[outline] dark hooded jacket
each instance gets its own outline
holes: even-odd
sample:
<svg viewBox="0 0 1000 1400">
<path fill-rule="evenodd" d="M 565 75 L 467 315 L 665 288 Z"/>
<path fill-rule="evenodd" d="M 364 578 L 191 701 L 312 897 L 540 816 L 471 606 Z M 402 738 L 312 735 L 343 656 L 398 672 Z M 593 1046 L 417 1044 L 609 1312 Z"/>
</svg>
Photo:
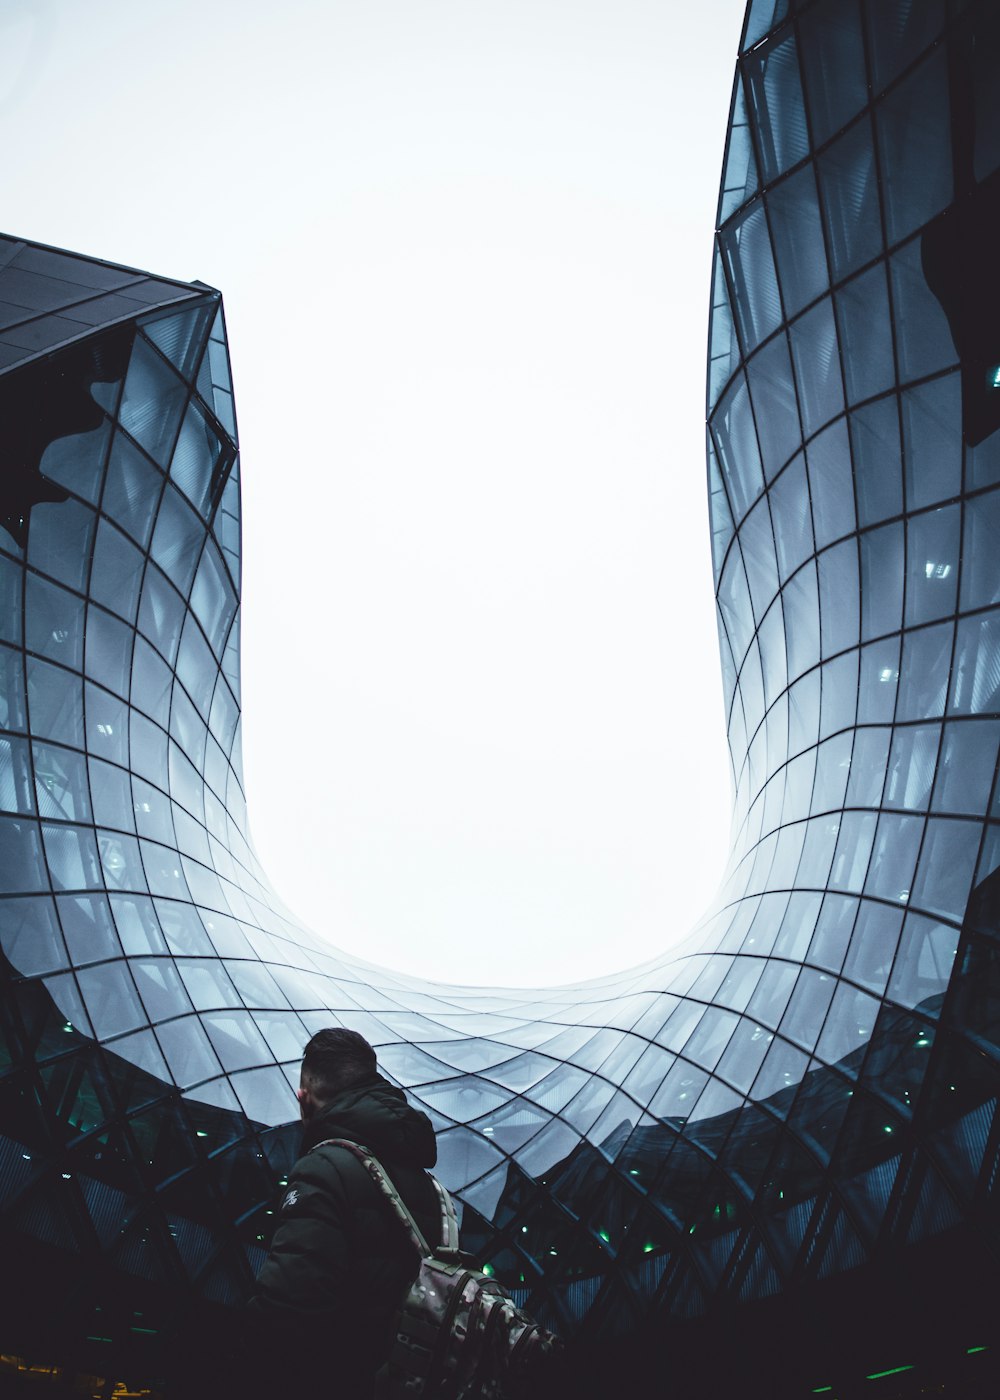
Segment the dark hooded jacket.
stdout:
<svg viewBox="0 0 1000 1400">
<path fill-rule="evenodd" d="M 335 1096 L 306 1124 L 300 1157 L 289 1176 L 269 1254 L 248 1307 L 249 1349 L 257 1354 L 263 1373 L 275 1366 L 286 1388 L 292 1373 L 299 1384 L 317 1384 L 322 1374 L 330 1398 L 369 1396 L 375 1372 L 387 1354 L 392 1316 L 419 1267 L 417 1256 L 390 1208 L 360 1162 L 345 1149 L 318 1145 L 331 1138 L 344 1138 L 368 1147 L 381 1162 L 431 1244 L 439 1241 L 440 1213 L 434 1186 L 426 1170 L 436 1162 L 436 1142 L 429 1118 L 407 1104 L 404 1094 L 376 1073 Z"/>
</svg>

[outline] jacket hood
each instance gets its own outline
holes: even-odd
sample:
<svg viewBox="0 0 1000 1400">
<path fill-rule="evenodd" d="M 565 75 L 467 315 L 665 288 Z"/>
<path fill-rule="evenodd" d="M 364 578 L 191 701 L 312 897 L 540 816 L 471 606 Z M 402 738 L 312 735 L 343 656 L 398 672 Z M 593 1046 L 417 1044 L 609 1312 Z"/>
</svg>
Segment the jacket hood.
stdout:
<svg viewBox="0 0 1000 1400">
<path fill-rule="evenodd" d="M 390 1163 L 426 1168 L 433 1167 L 438 1157 L 434 1130 L 427 1115 L 409 1105 L 403 1092 L 376 1072 L 338 1094 L 324 1105 L 303 1127 L 302 1153 L 329 1138 L 344 1138 L 369 1148 L 375 1156 Z"/>
</svg>

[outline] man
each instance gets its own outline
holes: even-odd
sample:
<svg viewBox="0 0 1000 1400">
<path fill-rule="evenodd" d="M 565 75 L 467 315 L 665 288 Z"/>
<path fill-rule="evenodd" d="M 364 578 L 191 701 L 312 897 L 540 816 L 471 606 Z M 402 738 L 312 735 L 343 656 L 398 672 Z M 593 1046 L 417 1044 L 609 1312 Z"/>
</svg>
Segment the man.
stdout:
<svg viewBox="0 0 1000 1400">
<path fill-rule="evenodd" d="M 289 1176 L 271 1246 L 248 1307 L 248 1344 L 260 1366 L 256 1379 L 262 1393 L 280 1383 L 274 1394 L 294 1394 L 292 1386 L 325 1387 L 320 1393 L 351 1400 L 372 1396 L 375 1374 L 388 1352 L 391 1318 L 419 1267 L 413 1247 L 363 1165 L 346 1149 L 319 1145 L 332 1138 L 344 1138 L 367 1147 L 382 1163 L 429 1242 L 440 1238 L 440 1211 L 433 1183 L 425 1170 L 436 1163 L 434 1130 L 427 1116 L 409 1106 L 403 1093 L 378 1073 L 375 1051 L 359 1033 L 341 1027 L 318 1031 L 305 1048 L 297 1097 L 304 1126 L 301 1155 Z"/>
</svg>

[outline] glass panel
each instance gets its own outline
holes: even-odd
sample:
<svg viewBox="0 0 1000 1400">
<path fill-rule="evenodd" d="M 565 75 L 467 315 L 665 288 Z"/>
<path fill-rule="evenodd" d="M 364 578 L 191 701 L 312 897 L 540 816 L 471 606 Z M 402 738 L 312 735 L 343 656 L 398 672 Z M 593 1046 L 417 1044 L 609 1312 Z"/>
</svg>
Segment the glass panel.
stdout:
<svg viewBox="0 0 1000 1400">
<path fill-rule="evenodd" d="M 198 517 L 169 484 L 161 501 L 152 542 L 152 557 L 183 595 L 187 596 L 204 536 L 204 527 Z"/>
<path fill-rule="evenodd" d="M 136 1028 L 144 1024 L 146 1019 L 135 992 L 134 986 L 126 964 L 122 960 L 80 971 L 77 975 L 80 988 L 87 1006 L 96 1035 L 102 1039 Z"/>
<path fill-rule="evenodd" d="M 155 840 L 168 845 L 174 844 L 175 837 L 169 800 L 163 792 L 133 774 L 132 787 L 136 826 L 139 835 Z"/>
<path fill-rule="evenodd" d="M 158 925 L 151 900 L 144 897 L 127 898 L 121 895 L 112 894 L 109 900 L 122 944 L 126 955 L 166 953 L 167 949 Z"/>
<path fill-rule="evenodd" d="M 993 491 L 965 501 L 964 546 L 962 553 L 962 582 L 961 597 L 963 610 L 984 607 L 1000 602 L 1000 549 L 996 548 L 1000 536 L 1000 492 Z"/>
<path fill-rule="evenodd" d="M 767 196 L 773 242 L 783 297 L 786 318 L 791 318 L 828 289 L 829 281 L 819 209 L 815 174 L 812 165 L 808 165 L 774 188 Z"/>
<path fill-rule="evenodd" d="M 844 409 L 844 400 L 839 351 L 831 300 L 829 296 L 801 317 L 790 328 L 792 353 L 799 390 L 804 432 L 808 438 Z"/>
<path fill-rule="evenodd" d="M 134 660 L 131 672 L 131 703 L 164 727 L 168 724 L 173 676 L 170 670 L 144 638 L 137 636 L 135 645 Z"/>
<path fill-rule="evenodd" d="M 881 263 L 852 280 L 835 297 L 848 403 L 853 404 L 893 388 L 895 373 L 885 264 Z"/>
<path fill-rule="evenodd" d="M 893 397 L 876 402 L 853 412 L 850 417 L 851 439 L 854 457 L 858 515 L 862 527 L 899 514 L 903 511 L 902 490 L 903 476 L 897 400 Z"/>
<path fill-rule="evenodd" d="M 718 596 L 719 606 L 724 620 L 735 657 L 742 662 L 753 632 L 753 616 L 749 601 L 749 591 L 744 570 L 741 552 L 737 543 L 730 551 L 723 574 Z"/>
<path fill-rule="evenodd" d="M 163 477 L 123 433 L 117 432 L 114 437 L 101 504 L 103 512 L 132 537 L 143 549 L 147 547 L 163 484 Z"/>
<path fill-rule="evenodd" d="M 9 731 L 19 731 L 26 729 L 26 704 L 23 662 L 21 654 L 5 646 L 0 645 L 0 727 Z"/>
<path fill-rule="evenodd" d="M 817 1028 L 821 1026 L 828 1010 L 836 982 L 829 975 L 806 968 L 800 973 L 793 993 L 780 1027 L 781 1033 L 790 1039 L 810 1048 L 814 1045 L 817 1037 Z"/>
<path fill-rule="evenodd" d="M 171 665 L 174 661 L 185 615 L 185 605 L 176 591 L 157 568 L 150 564 L 145 575 L 139 619 L 140 630 L 147 636 Z"/>
<path fill-rule="evenodd" d="M 785 618 L 789 677 L 796 677 L 819 661 L 819 611 L 815 565 L 810 561 L 786 584 L 782 596 L 783 609 Z"/>
<path fill-rule="evenodd" d="M 908 912 L 887 994 L 894 1000 L 907 1007 L 915 1007 L 926 1003 L 929 998 L 939 996 L 948 985 L 959 939 L 958 930 Z"/>
<path fill-rule="evenodd" d="M 189 1012 L 192 1006 L 175 967 L 168 958 L 146 960 L 134 959 L 130 963 L 138 991 L 150 1020 L 155 1022 Z"/>
<path fill-rule="evenodd" d="M 942 818 L 933 818 L 928 821 L 926 834 L 910 902 L 920 910 L 959 922 L 964 919 L 980 844 L 981 822 Z"/>
<path fill-rule="evenodd" d="M 856 732 L 847 795 L 847 805 L 863 807 L 877 807 L 881 805 L 884 783 L 888 760 L 891 732 L 890 728 L 861 728 Z"/>
<path fill-rule="evenodd" d="M 889 243 L 896 243 L 931 220 L 953 201 L 947 56 L 943 49 L 933 54 L 876 108 Z"/>
<path fill-rule="evenodd" d="M 850 766 L 853 740 L 850 733 L 843 733 L 822 743 L 818 750 L 812 805 L 813 813 L 839 810 L 843 805 Z"/>
<path fill-rule="evenodd" d="M 936 765 L 941 725 L 902 726 L 895 731 L 890 758 L 884 802 L 887 807 L 923 810 L 927 808 Z"/>
<path fill-rule="evenodd" d="M 906 624 L 911 626 L 952 614 L 955 610 L 959 567 L 960 525 L 960 506 L 956 504 L 911 518 L 907 526 Z"/>
<path fill-rule="evenodd" d="M 905 635 L 896 714 L 897 720 L 917 720 L 939 716 L 943 713 L 949 677 L 953 632 L 953 624 L 941 624 Z"/>
<path fill-rule="evenodd" d="M 944 0 L 879 0 L 878 4 L 869 4 L 867 12 L 873 73 L 876 91 L 883 89 L 936 40 L 944 21 Z"/>
<path fill-rule="evenodd" d="M 841 420 L 820 433 L 806 448 L 816 544 L 818 549 L 856 529 L 851 459 L 845 420 Z"/>
<path fill-rule="evenodd" d="M 42 829 L 50 877 L 54 890 L 101 889 L 103 885 L 94 834 L 90 828 L 43 825 Z"/>
<path fill-rule="evenodd" d="M 757 1101 L 768 1101 L 772 1111 L 786 1117 L 792 1105 L 792 1096 L 782 1092 L 794 1088 L 802 1079 L 808 1066 L 808 1056 L 782 1040 L 776 1038 L 771 1045 L 761 1070 L 752 1088 L 752 1097 Z"/>
<path fill-rule="evenodd" d="M 91 553 L 95 518 L 93 511 L 71 499 L 58 504 L 42 501 L 37 502 L 30 510 L 27 555 L 28 564 L 70 588 L 81 591 L 85 588 L 86 567 Z"/>
<path fill-rule="evenodd" d="M 808 140 L 795 37 L 790 30 L 763 48 L 755 50 L 745 61 L 749 99 L 754 115 L 765 180 L 772 180 L 808 155 Z"/>
<path fill-rule="evenodd" d="M 120 423 L 161 466 L 166 464 L 177 432 L 187 393 L 184 385 L 156 352 L 141 339 L 136 338 L 130 360 L 119 415 Z"/>
<path fill-rule="evenodd" d="M 220 965 L 213 960 L 179 959 L 177 965 L 193 1003 L 198 1010 L 226 1007 L 236 1008 L 243 1005 L 228 976 Z"/>
<path fill-rule="evenodd" d="M 876 828 L 876 818 L 873 812 L 845 812 L 841 820 L 836 851 L 830 875 L 830 888 L 850 892 L 858 892 L 863 888 Z"/>
<path fill-rule="evenodd" d="M 156 1034 L 174 1079 L 179 1086 L 186 1087 L 220 1073 L 220 1066 L 204 1030 L 195 1015 L 182 1020 L 172 1021 L 157 1027 Z"/>
<path fill-rule="evenodd" d="M 718 222 L 720 226 L 756 192 L 759 184 L 740 74 L 737 70 L 730 119 L 729 135 L 718 215 Z"/>
<path fill-rule="evenodd" d="M 130 714 L 130 742 L 131 765 L 134 771 L 162 789 L 168 788 L 167 771 L 167 737 L 161 729 L 134 710 Z"/>
<path fill-rule="evenodd" d="M 0 878 L 4 889 L 14 893 L 49 892 L 41 841 L 37 823 L 23 818 L 0 817 Z"/>
<path fill-rule="evenodd" d="M 98 525 L 91 577 L 90 595 L 93 599 L 130 622 L 135 619 L 145 558 L 124 535 L 102 519 Z"/>
<path fill-rule="evenodd" d="M 128 765 L 128 708 L 123 701 L 88 682 L 86 689 L 87 736 L 89 750 L 97 756 L 122 765 Z M 66 742 L 71 741 L 67 735 Z"/>
<path fill-rule="evenodd" d="M 185 416 L 178 441 L 170 464 L 170 477 L 203 516 L 208 514 L 224 444 L 196 403 L 192 401 Z"/>
<path fill-rule="evenodd" d="M 844 278 L 878 255 L 882 246 L 881 217 L 870 119 L 866 115 L 817 159 L 817 168 L 822 202 L 828 231 L 831 260 L 835 280 Z"/>
<path fill-rule="evenodd" d="M 808 951 L 808 961 L 826 970 L 839 974 L 855 922 L 859 903 L 857 899 L 829 893 L 824 899 L 814 935 Z"/>
<path fill-rule="evenodd" d="M 830 1013 L 826 1020 L 816 1051 L 818 1057 L 828 1064 L 834 1064 L 846 1058 L 870 1041 L 878 1014 L 880 1004 L 876 999 L 853 987 L 841 985 L 837 989 Z"/>
<path fill-rule="evenodd" d="M 28 574 L 25 605 L 25 643 L 28 650 L 78 671 L 82 664 L 84 625 L 84 604 L 83 599 L 32 574 Z"/>
<path fill-rule="evenodd" d="M 849 647 L 856 647 L 859 639 L 859 610 L 858 555 L 856 541 L 852 538 L 835 546 L 819 556 L 820 606 L 823 655 L 829 655 Z"/>
<path fill-rule="evenodd" d="M 85 757 L 81 752 L 37 743 L 33 745 L 35 781 L 39 812 L 42 817 L 79 822 L 90 822 L 91 815 Z"/>
<path fill-rule="evenodd" d="M 777 591 L 778 583 L 774 544 L 770 514 L 766 498 L 761 498 L 749 513 L 740 528 L 740 539 L 755 617 L 761 618 Z"/>
<path fill-rule="evenodd" d="M 861 555 L 861 635 L 866 641 L 871 637 L 879 637 L 888 631 L 898 631 L 902 621 L 903 599 L 903 527 L 901 522 L 863 533 L 859 540 Z"/>
<path fill-rule="evenodd" d="M 817 742 L 820 688 L 820 677 L 818 672 L 814 672 L 793 686 L 789 692 L 789 714 L 788 753 L 795 754 Z"/>
<path fill-rule="evenodd" d="M 758 200 L 720 234 L 720 245 L 725 263 L 732 299 L 732 305 L 746 355 L 777 329 L 782 320 L 782 311 L 764 205 Z"/>
<path fill-rule="evenodd" d="M 72 962 L 77 965 L 121 957 L 122 950 L 115 929 L 107 899 L 98 895 L 58 896 L 57 902 L 60 919 Z"/>
<path fill-rule="evenodd" d="M 823 665 L 821 676 L 821 721 L 820 733 L 823 738 L 855 724 L 858 696 L 858 652 L 855 650 Z"/>
<path fill-rule="evenodd" d="M 890 259 L 890 278 L 894 309 L 894 326 L 900 381 L 904 382 L 931 374 L 957 363 L 958 358 L 945 313 L 927 285 L 921 263 L 921 240 L 915 238 Z"/>
<path fill-rule="evenodd" d="M 785 581 L 814 550 L 814 545 L 808 491 L 806 480 L 804 456 L 800 453 L 771 487 L 772 517 L 780 578 Z"/>
<path fill-rule="evenodd" d="M 156 905 L 161 925 L 171 951 L 178 955 L 196 955 L 212 956 L 215 951 L 207 934 L 197 910 L 190 905 L 157 899 Z"/>
<path fill-rule="evenodd" d="M 706 441 L 709 475 L 709 509 L 714 579 L 717 586 L 733 531 L 733 522 L 710 431 L 706 431 Z"/>
<path fill-rule="evenodd" d="M 0 736 L 0 810 L 33 816 L 36 810 L 28 745 L 25 740 Z M 40 814 L 44 816 L 59 815 L 54 803 L 47 801 Z M 43 786 L 38 794 L 48 799 L 48 794 Z"/>
<path fill-rule="evenodd" d="M 43 897 L 8 899 L 3 900 L 3 916 L 0 920 L 0 946 L 14 973 L 27 978 L 67 967 L 68 960 L 51 898 Z M 3 834 L 17 829 L 4 818 L 0 836 L 0 869 L 4 868 L 4 852 L 16 846 L 16 840 L 7 845 Z"/>
<path fill-rule="evenodd" d="M 105 459 L 111 434 L 111 424 L 106 419 L 99 427 L 88 432 L 57 439 L 48 446 L 42 456 L 39 470 L 43 476 L 96 505 L 99 496 Z"/>
<path fill-rule="evenodd" d="M 188 614 L 185 624 L 177 660 L 176 673 L 202 716 L 207 718 L 209 710 L 218 667 L 192 614 Z"/>
<path fill-rule="evenodd" d="M 724 396 L 713 420 L 713 430 L 717 444 L 719 462 L 727 489 L 735 520 L 739 521 L 763 490 L 763 478 L 757 441 L 745 378 L 739 376 Z"/>
<path fill-rule="evenodd" d="M 788 13 L 788 0 L 753 0 L 748 9 L 745 32 L 741 48 L 745 50 L 751 48 L 782 21 Z"/>
<path fill-rule="evenodd" d="M 134 634 L 130 628 L 110 614 L 94 606 L 88 606 L 87 613 L 85 648 L 85 670 L 87 675 L 101 685 L 124 697 L 128 696 Z"/>
<path fill-rule="evenodd" d="M 931 806 L 937 811 L 982 816 L 987 810 L 1000 740 L 1000 723 L 984 720 L 966 721 L 947 723 L 944 729 L 944 740 Z"/>
<path fill-rule="evenodd" d="M 202 1016 L 202 1022 L 225 1070 L 231 1071 L 273 1062 L 273 1057 L 264 1039 L 248 1012 L 244 1011 L 214 1012 Z"/>
<path fill-rule="evenodd" d="M 961 409 L 959 376 L 953 375 L 906 391 L 902 396 L 903 436 L 906 466 L 906 501 L 908 510 L 915 510 L 959 494 L 961 487 Z"/>
<path fill-rule="evenodd" d="M 133 836 L 98 831 L 98 845 L 105 882 L 109 890 L 127 890 L 145 893 L 147 888 L 137 842 Z"/>
<path fill-rule="evenodd" d="M 899 674 L 900 654 L 900 643 L 898 637 L 891 637 L 884 640 L 862 648 L 858 723 L 863 724 L 890 722 L 894 716 Z"/>
<path fill-rule="evenodd" d="M 994 614 L 960 620 L 958 631 L 950 710 L 959 713 L 995 713 L 1000 707 L 1000 617 Z"/>
<path fill-rule="evenodd" d="M 865 891 L 869 895 L 904 904 L 909 900 L 918 850 L 923 833 L 924 819 L 920 817 L 883 813 L 879 820 Z"/>
<path fill-rule="evenodd" d="M 822 816 L 810 820 L 807 824 L 807 832 L 796 877 L 796 884 L 801 887 L 824 891 L 829 883 L 831 866 L 833 861 L 840 824 L 836 817 Z M 775 949 L 776 954 L 784 956 L 802 956 L 802 949 L 791 950 L 783 947 L 780 936 Z M 807 936 L 802 947 L 808 947 Z"/>
<path fill-rule="evenodd" d="M 859 5 L 856 0 L 826 0 L 803 13 L 799 22 L 800 52 L 814 144 L 820 145 L 832 136 L 865 105 L 867 98 L 865 62 L 861 36 Z"/>
<path fill-rule="evenodd" d="M 216 547 L 210 540 L 206 545 L 192 591 L 191 605 L 216 656 L 220 657 L 237 605 L 237 600 Z"/>
<path fill-rule="evenodd" d="M 210 315 L 213 309 L 211 304 L 202 304 L 193 309 L 160 317 L 142 324 L 142 331 L 178 370 L 184 378 L 190 378 L 194 372 L 202 349 Z"/>
<path fill-rule="evenodd" d="M 782 334 L 775 337 L 757 352 L 746 368 L 754 406 L 764 470 L 769 480 L 773 479 L 798 446 L 802 435 L 786 337 Z"/>
</svg>

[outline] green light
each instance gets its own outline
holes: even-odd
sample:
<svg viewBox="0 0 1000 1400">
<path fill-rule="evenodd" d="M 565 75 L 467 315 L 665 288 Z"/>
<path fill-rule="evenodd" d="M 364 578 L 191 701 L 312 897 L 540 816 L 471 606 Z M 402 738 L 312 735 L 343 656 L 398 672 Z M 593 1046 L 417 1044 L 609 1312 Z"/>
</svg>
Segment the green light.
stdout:
<svg viewBox="0 0 1000 1400">
<path fill-rule="evenodd" d="M 824 1393 L 832 1390 L 832 1386 L 828 1385 L 826 1386 L 814 1388 L 812 1392 L 814 1394 Z"/>
<path fill-rule="evenodd" d="M 1000 365 L 996 366 L 991 366 L 987 371 L 987 387 L 990 389 L 996 389 L 1000 388 Z"/>
<path fill-rule="evenodd" d="M 985 1351 L 989 1349 L 987 1346 L 977 1346 L 968 1348 L 966 1354 L 973 1354 Z"/>
<path fill-rule="evenodd" d="M 494 1269 L 492 1265 L 486 1262 L 483 1266 L 483 1273 L 487 1275 L 492 1277 L 494 1274 Z"/>
<path fill-rule="evenodd" d="M 655 1243 L 647 1242 L 643 1247 L 643 1252 L 647 1254 L 654 1251 L 656 1247 Z"/>
<path fill-rule="evenodd" d="M 909 1371 L 914 1369 L 914 1365 L 908 1364 L 889 1369 L 881 1372 L 868 1374 L 866 1379 L 877 1379 L 896 1374 Z"/>
<path fill-rule="evenodd" d="M 156 1335 L 158 1330 L 146 1327 L 142 1327 L 133 1325 L 129 1328 L 133 1333 L 137 1333 L 151 1335 Z"/>
<path fill-rule="evenodd" d="M 87 1335 L 86 1340 L 94 1342 L 111 1343 L 112 1338 L 94 1335 Z"/>
<path fill-rule="evenodd" d="M 893 1128 L 889 1125 L 884 1125 L 883 1131 L 890 1134 L 893 1132 Z"/>
<path fill-rule="evenodd" d="M 630 1169 L 629 1174 L 633 1176 L 638 1177 L 641 1173 L 636 1169 Z"/>
<path fill-rule="evenodd" d="M 73 1027 L 71 1023 L 67 1021 L 64 1024 L 62 1028 L 64 1032 L 73 1032 Z"/>
<path fill-rule="evenodd" d="M 196 1135 L 200 1138 L 206 1138 L 209 1134 L 203 1130 L 196 1130 Z"/>
<path fill-rule="evenodd" d="M 610 1237 L 608 1233 L 603 1230 L 599 1230 L 598 1233 L 599 1237 L 606 1243 L 610 1243 Z"/>
</svg>

